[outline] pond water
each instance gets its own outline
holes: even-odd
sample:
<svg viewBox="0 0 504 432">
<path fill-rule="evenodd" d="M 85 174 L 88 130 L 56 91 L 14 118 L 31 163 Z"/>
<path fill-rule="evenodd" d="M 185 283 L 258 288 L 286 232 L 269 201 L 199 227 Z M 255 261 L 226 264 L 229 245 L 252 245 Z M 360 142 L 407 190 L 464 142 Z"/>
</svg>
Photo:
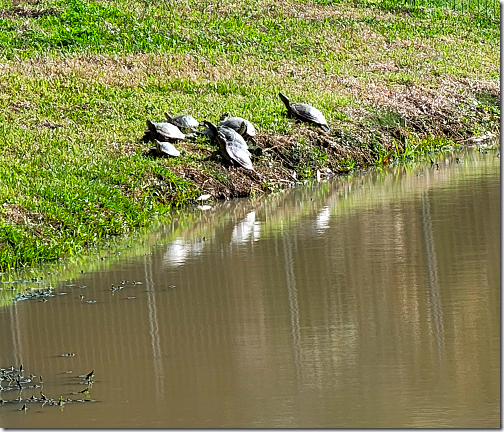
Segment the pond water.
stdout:
<svg viewBox="0 0 504 432">
<path fill-rule="evenodd" d="M 81 265 L 83 272 L 54 284 L 54 295 L 45 302 L 36 299 L 9 303 L 0 308 L 0 367 L 23 365 L 23 376 L 36 375 L 31 384 L 43 386 L 1 392 L 0 426 L 10 428 L 229 428 L 318 428 L 500 427 L 500 167 L 496 152 L 471 152 L 439 158 L 439 168 L 430 164 L 359 175 L 295 188 L 273 196 L 215 204 L 187 228 L 180 228 L 184 215 L 157 231 L 156 242 L 137 254 L 126 256 L 103 268 Z M 73 399 L 61 406 L 24 401 L 32 396 L 39 399 L 41 390 L 47 399 Z M 94 370 L 93 382 L 89 385 L 82 376 Z"/>
</svg>

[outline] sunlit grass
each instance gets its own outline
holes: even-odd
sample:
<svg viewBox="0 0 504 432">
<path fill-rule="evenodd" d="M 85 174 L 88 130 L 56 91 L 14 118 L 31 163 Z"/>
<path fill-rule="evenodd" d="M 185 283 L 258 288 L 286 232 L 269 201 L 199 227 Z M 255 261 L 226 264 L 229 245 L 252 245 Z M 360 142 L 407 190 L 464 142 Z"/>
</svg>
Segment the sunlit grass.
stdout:
<svg viewBox="0 0 504 432">
<path fill-rule="evenodd" d="M 299 126 L 289 119 L 277 95 L 280 90 L 298 102 L 310 102 L 323 111 L 333 130 L 333 138 L 343 145 L 365 147 L 378 163 L 389 155 L 393 128 L 402 128 L 417 156 L 430 145 L 413 126 L 425 93 L 442 115 L 449 107 L 458 122 L 460 136 L 497 130 L 500 111 L 496 90 L 499 78 L 499 26 L 491 19 L 429 8 L 393 7 L 377 2 L 250 1 L 245 3 L 184 1 L 122 1 L 46 0 L 27 2 L 0 0 L 0 201 L 0 270 L 75 254 L 108 237 L 150 224 L 153 219 L 199 195 L 198 186 L 173 174 L 174 166 L 196 165 L 224 183 L 230 179 L 207 161 L 213 147 L 204 139 L 185 147 L 186 152 L 176 161 L 148 156 L 149 146 L 141 142 L 146 119 L 161 120 L 164 112 L 193 114 L 196 118 L 216 121 L 224 111 L 250 119 L 264 135 L 293 135 Z M 343 173 L 358 166 L 353 158 L 330 162 L 324 150 L 299 141 L 289 153 L 299 178 L 312 177 L 319 168 L 335 165 Z M 434 141 L 439 148 L 449 145 L 443 140 Z M 403 158 L 410 157 L 403 146 Z"/>
</svg>

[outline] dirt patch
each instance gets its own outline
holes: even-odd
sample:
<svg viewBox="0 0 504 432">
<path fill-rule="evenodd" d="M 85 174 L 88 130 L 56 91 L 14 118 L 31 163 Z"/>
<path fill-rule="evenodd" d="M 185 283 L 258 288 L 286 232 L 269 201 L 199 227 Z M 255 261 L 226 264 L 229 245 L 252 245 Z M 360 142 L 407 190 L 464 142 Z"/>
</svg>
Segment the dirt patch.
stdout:
<svg viewBox="0 0 504 432">
<path fill-rule="evenodd" d="M 14 204 L 3 204 L 3 212 L 0 216 L 6 221 L 16 225 L 21 225 L 25 226 L 38 223 L 43 220 L 43 216 L 37 212 L 32 212 L 18 205 Z"/>
<path fill-rule="evenodd" d="M 259 146 L 263 149 L 263 154 L 271 155 L 270 157 L 284 168 L 296 171 L 304 165 L 311 164 L 314 170 L 323 167 L 328 167 L 335 172 L 341 172 L 345 170 L 340 167 L 341 160 L 354 160 L 360 165 L 366 165 L 372 163 L 370 156 L 364 149 L 358 137 L 335 130 L 330 133 L 326 133 L 306 125 L 300 125 L 299 130 L 292 135 L 279 135 L 281 136 L 263 135 L 258 137 Z"/>
<path fill-rule="evenodd" d="M 3 204 L 3 208 L 4 210 L 2 216 L 5 220 L 12 223 L 17 224 L 23 223 L 25 219 L 24 216 L 25 211 L 21 207 L 14 204 Z"/>
<path fill-rule="evenodd" d="M 45 16 L 60 16 L 61 12 L 53 8 L 43 9 L 42 10 L 31 8 L 24 6 L 20 6 L 9 9 L 0 9 L 0 18 L 20 17 L 25 18 L 37 18 Z"/>
<path fill-rule="evenodd" d="M 196 167 L 180 165 L 172 170 L 177 176 L 190 181 L 194 184 L 201 190 L 202 194 L 209 194 L 218 199 L 225 199 L 248 196 L 253 193 L 264 193 L 260 177 L 255 173 L 240 167 L 223 166 L 219 167 L 215 166 L 218 171 L 213 174 Z"/>
<path fill-rule="evenodd" d="M 26 101 L 18 101 L 9 104 L 9 108 L 16 112 L 19 112 L 23 110 L 31 110 L 36 109 L 36 105 L 33 103 Z"/>
<path fill-rule="evenodd" d="M 216 150 L 191 148 L 191 151 L 203 152 L 205 159 L 196 166 L 191 163 L 178 165 L 170 168 L 175 175 L 192 183 L 204 194 L 208 194 L 217 199 L 227 199 L 263 193 L 291 185 L 302 179 L 308 173 L 315 175 L 318 170 L 325 177 L 331 176 L 349 171 L 342 162 L 353 160 L 363 166 L 372 163 L 371 155 L 361 147 L 353 145 L 348 138 L 337 133 L 331 135 L 305 125 L 300 125 L 299 131 L 292 135 L 277 135 L 259 134 L 255 138 L 258 157 L 253 155 L 253 164 L 256 172 L 239 167 L 232 166 L 225 162 Z M 187 150 L 193 146 L 192 144 L 183 144 Z"/>
<path fill-rule="evenodd" d="M 63 125 L 59 124 L 52 123 L 46 120 L 42 121 L 40 121 L 35 124 L 35 127 L 39 128 L 48 129 L 52 129 L 52 130 L 63 127 Z"/>
<path fill-rule="evenodd" d="M 32 228 L 36 234 L 42 236 L 44 235 L 42 225 L 48 226 L 54 230 L 57 230 L 61 228 L 61 223 L 54 221 L 47 221 L 46 217 L 40 213 L 31 211 L 17 204 L 4 204 L 0 209 L 0 219 L 13 225 L 23 226 Z"/>
</svg>

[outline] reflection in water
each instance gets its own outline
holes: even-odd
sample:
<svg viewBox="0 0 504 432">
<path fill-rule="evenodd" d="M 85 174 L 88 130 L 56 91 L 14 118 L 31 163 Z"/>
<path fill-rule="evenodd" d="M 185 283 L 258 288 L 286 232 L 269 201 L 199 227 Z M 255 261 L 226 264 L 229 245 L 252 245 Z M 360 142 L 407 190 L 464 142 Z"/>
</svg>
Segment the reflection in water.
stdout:
<svg viewBox="0 0 504 432">
<path fill-rule="evenodd" d="M 164 258 L 165 264 L 172 266 L 178 266 L 183 265 L 186 261 L 188 259 L 196 257 L 201 254 L 204 248 L 204 243 L 200 242 L 192 243 L 179 238 L 171 242 L 168 246 Z"/>
<path fill-rule="evenodd" d="M 144 257 L 145 276 L 145 280 L 147 295 L 147 302 L 149 314 L 149 332 L 151 339 L 152 355 L 154 366 L 155 389 L 155 393 L 158 400 L 162 398 L 165 392 L 164 387 L 164 374 L 162 361 L 161 346 L 159 332 L 159 324 L 157 315 L 156 296 L 152 274 L 151 255 Z"/>
<path fill-rule="evenodd" d="M 427 297 L 428 305 L 428 321 L 434 324 L 434 332 L 438 357 L 440 361 L 444 359 L 444 334 L 440 290 L 437 269 L 437 261 L 434 246 L 434 240 L 432 230 L 432 225 L 430 207 L 430 203 L 425 194 L 422 194 L 422 223 L 426 248 L 425 252 L 427 263 L 427 267 L 429 278 L 429 296 Z"/>
<path fill-rule="evenodd" d="M 14 404 L 0 406 L 0 427 L 498 427 L 500 416 L 499 165 L 493 158 L 475 153 L 464 156 L 464 164 L 441 163 L 440 171 L 423 166 L 412 172 L 399 168 L 392 174 L 376 173 L 302 187 L 260 199 L 226 202 L 202 213 L 198 222 L 183 229 L 180 219 L 160 229 L 149 249 L 108 267 L 80 273 L 71 281 L 60 281 L 55 291 L 68 293 L 45 302 L 25 301 L 0 308 L 0 336 L 0 366 L 23 363 L 28 371 L 45 376 L 44 393 L 56 398 L 71 395 L 78 375 L 94 369 L 96 378 L 90 393 L 99 404 L 69 404 L 61 411 L 33 406 L 21 416 Z M 109 285 L 125 280 L 124 288 L 111 293 Z M 60 358 L 61 352 L 76 352 L 75 358 Z M 92 304 L 79 300 L 80 293 L 97 302 Z M 18 396 L 2 392 L 3 400 Z"/>
<path fill-rule="evenodd" d="M 21 327 L 19 322 L 17 305 L 12 306 L 12 312 L 10 315 L 10 325 L 12 340 L 13 351 L 14 357 L 14 364 L 19 366 L 22 362 L 23 354 L 20 332 Z M 3 325 L 1 328 L 5 328 Z"/>
<path fill-rule="evenodd" d="M 289 310 L 291 330 L 292 340 L 292 345 L 294 356 L 294 363 L 296 371 L 297 383 L 302 382 L 301 357 L 301 349 L 300 345 L 301 341 L 299 318 L 298 296 L 297 295 L 296 282 L 294 268 L 294 256 L 292 248 L 291 239 L 287 237 L 282 237 L 285 271 L 289 305 Z"/>
<path fill-rule="evenodd" d="M 331 214 L 331 210 L 329 206 L 324 206 L 317 216 L 316 221 L 316 227 L 318 232 L 322 232 L 326 229 L 329 228 L 329 222 Z"/>
<path fill-rule="evenodd" d="M 231 243 L 235 243 L 240 244 L 244 243 L 252 236 L 253 240 L 255 241 L 259 240 L 260 236 L 260 222 L 256 220 L 256 211 L 250 211 L 243 220 L 239 221 L 235 226 L 231 235 Z"/>
</svg>

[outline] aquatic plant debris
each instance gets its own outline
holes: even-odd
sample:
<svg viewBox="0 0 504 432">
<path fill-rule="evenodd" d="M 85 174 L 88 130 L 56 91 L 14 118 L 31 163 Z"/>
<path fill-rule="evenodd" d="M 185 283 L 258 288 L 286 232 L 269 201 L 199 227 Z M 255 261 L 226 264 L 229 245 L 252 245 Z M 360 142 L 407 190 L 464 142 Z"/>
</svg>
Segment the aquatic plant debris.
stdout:
<svg viewBox="0 0 504 432">
<path fill-rule="evenodd" d="M 0 368 L 0 407 L 15 404 L 23 404 L 18 411 L 28 411 L 30 404 L 36 403 L 42 406 L 57 406 L 61 407 L 67 403 L 76 402 L 95 402 L 97 401 L 89 398 L 85 399 L 74 399 L 60 395 L 55 398 L 46 395 L 42 390 L 44 382 L 41 375 L 39 378 L 34 374 L 27 375 L 22 364 L 18 367 L 12 366 L 4 368 Z M 85 375 L 80 375 L 79 378 L 84 377 L 87 386 L 84 390 L 72 392 L 72 394 L 84 394 L 89 395 L 92 388 L 94 374 L 94 370 Z M 2 394 L 17 390 L 17 396 L 12 399 L 4 399 Z M 33 393 L 28 397 L 23 397 L 22 393 L 30 390 Z M 38 389 L 38 398 L 34 394 L 34 389 Z M 71 371 L 67 371 L 64 373 L 71 373 Z"/>
<path fill-rule="evenodd" d="M 41 299 L 47 301 L 48 298 L 56 296 L 53 293 L 55 287 L 49 286 L 50 287 L 39 289 L 41 288 L 28 288 L 23 292 L 17 293 L 11 300 L 15 302 L 25 300 Z"/>
</svg>

